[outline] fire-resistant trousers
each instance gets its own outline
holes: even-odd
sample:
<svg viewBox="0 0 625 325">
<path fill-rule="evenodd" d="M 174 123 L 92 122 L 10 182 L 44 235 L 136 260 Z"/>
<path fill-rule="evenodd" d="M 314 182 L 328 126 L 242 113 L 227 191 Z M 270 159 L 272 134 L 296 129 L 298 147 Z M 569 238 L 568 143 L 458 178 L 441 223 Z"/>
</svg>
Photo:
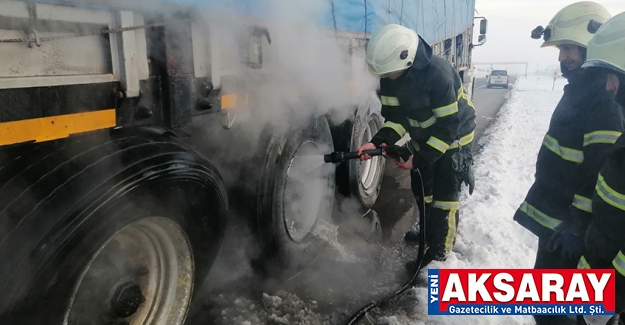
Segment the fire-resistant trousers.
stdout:
<svg viewBox="0 0 625 325">
<path fill-rule="evenodd" d="M 456 148 L 447 150 L 439 160 L 433 165 L 411 172 L 411 187 L 417 203 L 421 217 L 425 216 L 425 232 L 429 255 L 438 260 L 444 259 L 446 252 L 452 249 L 455 242 L 459 213 L 459 202 L 460 182 L 458 173 L 454 170 L 451 156 L 460 149 Z M 470 147 L 465 147 L 461 150 L 470 150 Z"/>
</svg>

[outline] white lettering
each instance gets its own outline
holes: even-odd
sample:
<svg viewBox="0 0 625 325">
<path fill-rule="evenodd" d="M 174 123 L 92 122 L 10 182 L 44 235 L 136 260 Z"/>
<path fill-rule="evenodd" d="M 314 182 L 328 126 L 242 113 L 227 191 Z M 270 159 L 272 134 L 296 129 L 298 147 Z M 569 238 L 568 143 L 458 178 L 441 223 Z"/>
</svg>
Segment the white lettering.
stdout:
<svg viewBox="0 0 625 325">
<path fill-rule="evenodd" d="M 545 302 L 550 300 L 551 293 L 555 293 L 557 302 L 560 302 L 564 300 L 564 294 L 562 289 L 564 282 L 562 275 L 554 273 L 542 273 L 542 298 Z"/>
<path fill-rule="evenodd" d="M 432 275 L 430 278 L 430 295 L 431 299 L 430 303 L 432 303 L 438 301 L 438 275 Z"/>
<path fill-rule="evenodd" d="M 489 294 L 487 289 L 485 288 L 484 284 L 488 279 L 492 273 L 484 273 L 476 281 L 476 274 L 471 272 L 468 276 L 468 291 L 469 301 L 473 302 L 477 301 L 476 298 L 478 291 L 483 301 L 491 302 L 492 300 Z"/>
<path fill-rule="evenodd" d="M 583 275 L 578 273 L 572 274 L 571 282 L 569 286 L 566 298 L 566 302 L 572 302 L 575 298 L 579 298 L 584 302 L 590 301 L 586 288 L 584 280 Z"/>
<path fill-rule="evenodd" d="M 466 302 L 466 297 L 465 297 L 463 288 L 458 274 L 452 272 L 449 276 L 441 301 L 446 302 L 450 301 L 450 299 L 454 298 L 458 299 L 458 301 L 462 302 Z"/>
<path fill-rule="evenodd" d="M 514 278 L 508 273 L 497 273 L 494 278 L 494 287 L 500 291 L 507 293 L 505 295 L 500 292 L 495 292 L 493 295 L 498 302 L 510 302 L 514 297 L 514 288 L 506 282 L 513 282 Z"/>
<path fill-rule="evenodd" d="M 604 291 L 611 274 L 607 273 L 602 274 L 601 278 L 598 282 L 596 274 L 592 273 L 588 273 L 590 274 L 587 274 L 589 281 L 590 281 L 594 291 L 595 297 L 595 301 L 597 302 L 601 302 L 605 299 L 603 297 Z"/>
<path fill-rule="evenodd" d="M 534 301 L 540 301 L 536 286 L 532 274 L 526 273 L 522 277 L 517 296 L 516 301 L 522 301 L 527 298 L 531 298 L 533 302 Z"/>
</svg>

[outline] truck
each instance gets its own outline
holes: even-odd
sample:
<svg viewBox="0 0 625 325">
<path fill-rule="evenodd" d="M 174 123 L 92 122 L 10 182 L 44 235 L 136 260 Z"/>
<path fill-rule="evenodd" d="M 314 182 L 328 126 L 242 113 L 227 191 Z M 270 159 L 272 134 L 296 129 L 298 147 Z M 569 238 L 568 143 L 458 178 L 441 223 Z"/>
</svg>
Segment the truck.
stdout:
<svg viewBox="0 0 625 325">
<path fill-rule="evenodd" d="M 375 94 L 376 80 L 367 73 L 363 55 L 371 33 L 387 23 L 398 23 L 415 30 L 434 48 L 434 53 L 448 60 L 458 70 L 468 94 L 473 88 L 472 49 L 485 41 L 486 21 L 481 20 L 479 44 L 473 44 L 475 0 L 423 0 L 419 1 L 345 0 L 303 1 L 269 0 L 135 0 L 12 0 L 0 2 L 0 99 L 0 261 L 0 319 L 3 324 L 184 324 L 188 308 L 214 263 L 225 237 L 227 224 L 237 218 L 244 220 L 252 231 L 264 269 L 278 270 L 293 263 L 303 264 L 320 249 L 318 230 L 328 223 L 338 196 L 352 198 L 364 209 L 372 208 L 378 195 L 385 165 L 381 159 L 361 163 L 353 161 L 337 166 L 323 163 L 321 156 L 332 151 L 352 151 L 370 139 L 382 126 L 380 103 Z"/>
</svg>

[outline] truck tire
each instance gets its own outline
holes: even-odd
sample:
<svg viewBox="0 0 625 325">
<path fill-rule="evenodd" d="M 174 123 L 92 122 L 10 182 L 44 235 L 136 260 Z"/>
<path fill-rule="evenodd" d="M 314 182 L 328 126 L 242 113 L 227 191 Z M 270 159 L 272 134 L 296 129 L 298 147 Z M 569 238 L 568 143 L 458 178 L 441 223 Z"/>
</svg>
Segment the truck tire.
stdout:
<svg viewBox="0 0 625 325">
<path fill-rule="evenodd" d="M 348 175 L 350 190 L 349 192 L 356 197 L 364 208 L 371 208 L 375 203 L 380 192 L 384 169 L 385 159 L 380 156 L 367 161 L 350 160 L 348 163 Z M 362 145 L 370 141 L 375 134 L 379 131 L 383 123 L 380 113 L 381 109 L 381 105 L 377 97 L 372 97 L 366 105 L 359 107 L 352 128 L 350 144 L 348 151 L 356 151 Z"/>
<path fill-rule="evenodd" d="M 104 133 L 36 145 L 3 157 L 4 164 L 0 172 L 0 259 L 0 289 L 3 294 L 0 304 L 0 323 L 7 324 L 152 324 L 183 324 L 191 299 L 210 269 L 222 241 L 227 213 L 227 200 L 224 186 L 219 174 L 209 162 L 186 147 L 157 133 L 139 131 L 132 135 L 109 135 Z"/>
<path fill-rule="evenodd" d="M 332 137 L 327 119 L 322 115 L 311 119 L 303 129 L 297 129 L 281 134 L 274 135 L 269 142 L 265 159 L 260 169 L 262 174 L 259 182 L 257 207 L 256 226 L 264 253 L 261 259 L 263 271 L 272 273 L 272 277 L 289 270 L 299 270 L 313 259 L 323 246 L 324 240 L 320 238 L 318 231 L 323 219 L 328 220 L 331 216 L 335 187 L 334 166 L 324 163 L 322 156 L 332 150 Z"/>
</svg>

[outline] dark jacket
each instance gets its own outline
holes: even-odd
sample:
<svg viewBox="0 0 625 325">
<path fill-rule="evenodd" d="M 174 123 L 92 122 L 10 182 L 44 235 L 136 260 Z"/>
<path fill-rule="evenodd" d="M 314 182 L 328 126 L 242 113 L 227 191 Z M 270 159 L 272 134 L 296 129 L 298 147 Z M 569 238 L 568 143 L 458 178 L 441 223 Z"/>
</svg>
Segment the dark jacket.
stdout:
<svg viewBox="0 0 625 325">
<path fill-rule="evenodd" d="M 473 132 L 475 128 L 475 111 L 469 97 L 463 92 L 461 78 L 451 65 L 445 60 L 433 55 L 431 47 L 420 38 L 414 64 L 395 80 L 384 78 L 380 80 L 379 96 L 382 103 L 382 115 L 385 119 L 384 125 L 371 141 L 378 147 L 381 143 L 394 144 L 407 133 L 411 135 L 412 142 L 418 150 L 413 161 L 414 168 L 418 168 L 433 164 L 449 149 L 470 144 L 473 139 Z"/>
<path fill-rule="evenodd" d="M 590 220 L 592 209 L 591 199 L 599 170 L 606 160 L 608 152 L 625 128 L 625 124 L 621 107 L 614 101 L 614 95 L 605 90 L 607 76 L 604 70 L 591 68 L 568 72 L 569 84 L 565 86 L 563 95 L 552 116 L 549 128 L 537 157 L 535 180 L 525 200 L 515 214 L 514 219 L 526 228 L 541 238 L 548 238 L 556 226 L 562 221 L 568 221 L 583 233 Z"/>
<path fill-rule="evenodd" d="M 592 202 L 593 213 L 592 220 L 587 229 L 585 239 L 585 251 L 577 267 L 584 268 L 616 268 L 616 298 L 618 311 L 625 309 L 625 135 L 619 138 L 608 160 L 600 172 L 597 180 Z"/>
<path fill-rule="evenodd" d="M 586 251 L 595 255 L 603 260 L 612 261 L 621 249 L 625 249 L 625 136 L 621 136 L 615 145 L 613 150 L 604 166 L 601 170 L 596 181 L 595 191 L 592 201 L 593 214 L 591 222 L 586 233 Z"/>
</svg>

